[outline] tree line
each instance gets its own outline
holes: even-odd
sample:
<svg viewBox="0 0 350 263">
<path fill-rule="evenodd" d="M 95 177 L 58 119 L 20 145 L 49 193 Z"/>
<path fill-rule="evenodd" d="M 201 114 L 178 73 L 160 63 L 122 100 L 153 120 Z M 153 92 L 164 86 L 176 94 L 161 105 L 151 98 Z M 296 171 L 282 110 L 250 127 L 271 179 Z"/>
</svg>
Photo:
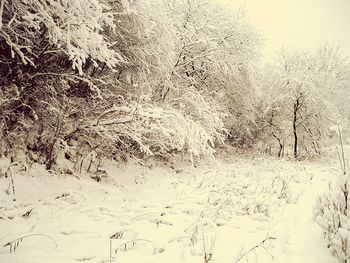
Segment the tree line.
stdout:
<svg viewBox="0 0 350 263">
<path fill-rule="evenodd" d="M 75 170 L 96 170 L 105 158 L 119 160 L 157 158 L 168 161 L 180 155 L 193 161 L 197 158 L 214 158 L 216 152 L 225 145 L 247 150 L 263 151 L 281 156 L 290 148 L 294 157 L 306 154 L 320 154 L 329 126 L 347 116 L 342 113 L 336 98 L 347 96 L 348 64 L 339 48 L 327 45 L 310 51 L 282 50 L 276 63 L 266 65 L 261 62 L 263 37 L 249 21 L 243 10 L 234 11 L 214 1 L 206 0 L 136 1 L 126 0 L 2 0 L 0 8 L 0 154 L 12 159 L 45 164 L 47 169 L 58 167 L 62 161 L 69 161 Z"/>
</svg>

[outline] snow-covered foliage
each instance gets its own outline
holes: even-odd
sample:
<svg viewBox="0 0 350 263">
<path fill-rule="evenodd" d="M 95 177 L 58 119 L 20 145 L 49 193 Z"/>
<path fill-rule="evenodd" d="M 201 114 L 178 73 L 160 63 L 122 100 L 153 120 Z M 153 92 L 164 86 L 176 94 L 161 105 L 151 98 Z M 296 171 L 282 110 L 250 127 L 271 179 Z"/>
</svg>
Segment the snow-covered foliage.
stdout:
<svg viewBox="0 0 350 263">
<path fill-rule="evenodd" d="M 345 74 L 349 70 L 348 63 L 342 56 L 339 48 L 329 46 L 325 46 L 308 52 L 295 50 L 283 50 L 280 59 L 279 68 L 269 64 L 266 68 L 259 69 L 261 72 L 256 75 L 254 82 L 258 92 L 255 105 L 258 112 L 257 116 L 260 123 L 258 132 L 263 139 L 268 143 L 275 141 L 272 145 L 276 145 L 279 149 L 279 156 L 283 155 L 284 147 L 292 146 L 294 158 L 300 155 L 306 155 L 319 154 L 327 135 L 328 127 L 337 123 L 340 118 L 334 103 L 331 98 L 333 91 L 343 87 Z"/>
<path fill-rule="evenodd" d="M 273 66 L 256 73 L 262 39 L 242 10 L 233 10 L 215 1 L 197 0 L 152 1 L 130 0 L 109 1 L 105 0 L 81 0 L 73 1 L 37 0 L 15 1 L 5 0 L 1 2 L 0 15 L 0 153 L 16 161 L 45 163 L 48 169 L 55 167 L 57 159 L 71 161 L 76 170 L 86 155 L 97 161 L 105 157 L 126 159 L 132 156 L 139 158 L 157 156 L 167 159 L 179 153 L 194 157 L 212 157 L 218 146 L 227 143 L 243 149 L 256 149 L 258 144 L 263 148 L 279 147 L 279 156 L 283 156 L 284 148 L 293 144 L 293 135 L 298 135 L 298 147 L 305 152 L 319 152 L 330 117 L 326 114 L 332 103 L 325 103 L 329 91 L 339 88 L 339 81 L 346 70 L 346 61 L 341 58 L 338 49 L 327 47 L 316 52 L 303 53 L 299 52 L 283 53 L 281 67 Z"/>
<path fill-rule="evenodd" d="M 195 91 L 197 97 L 203 96 L 198 101 L 208 102 L 212 105 L 220 105 L 221 117 L 231 142 L 238 146 L 245 143 L 243 137 L 247 135 L 247 127 L 250 120 L 247 116 L 250 109 L 252 90 L 249 81 L 249 69 L 253 61 L 258 57 L 261 41 L 257 33 L 247 20 L 244 13 L 240 11 L 234 12 L 213 1 L 198 0 L 194 1 L 184 1 L 179 0 L 170 2 L 167 8 L 173 25 L 173 30 L 178 37 L 175 40 L 175 49 L 176 57 L 172 71 L 172 80 L 173 86 L 157 90 L 159 100 L 177 100 L 185 105 L 189 103 L 188 99 L 181 101 L 188 94 L 188 90 Z M 189 102 L 192 106 L 198 102 Z M 214 119 L 208 122 L 213 123 Z"/>
<path fill-rule="evenodd" d="M 193 120 L 198 122 L 207 132 L 209 134 L 214 137 L 217 143 L 223 143 L 225 137 L 224 135 L 226 132 L 224 121 L 225 115 L 223 112 L 224 109 L 218 105 L 216 100 L 211 100 L 201 92 L 195 89 L 188 88 L 188 89 L 182 96 L 177 99 L 175 99 L 170 102 L 172 106 Z"/>
<path fill-rule="evenodd" d="M 339 260 L 339 262 L 344 263 L 349 262 L 350 256 L 350 198 L 349 194 L 350 186 L 350 178 L 348 173 L 344 174 L 341 174 L 334 184 L 329 186 L 329 192 L 319 197 L 316 204 L 315 213 L 316 221 L 322 226 L 324 234 L 328 244 L 328 247 Z"/>
<path fill-rule="evenodd" d="M 97 159 L 103 156 L 123 155 L 144 156 L 160 155 L 166 158 L 177 153 L 189 153 L 193 157 L 212 157 L 216 146 L 225 142 L 228 116 L 227 107 L 232 101 L 219 102 L 223 94 L 235 94 L 233 80 L 237 79 L 256 55 L 259 42 L 253 29 L 240 13 L 233 17 L 219 5 L 204 1 L 175 1 L 169 4 L 162 2 L 85 0 L 73 1 L 2 1 L 2 28 L 0 37 L 1 45 L 1 117 L 1 135 L 5 142 L 0 151 L 14 160 L 23 159 L 47 164 L 47 168 L 51 169 L 63 151 L 70 161 L 80 163 L 80 156 L 95 154 Z M 131 120 L 118 119 L 106 124 L 101 121 L 111 110 L 115 116 Z M 242 101 L 244 91 L 240 90 L 240 96 L 233 96 L 235 101 Z M 114 107 L 128 108 L 128 112 L 113 111 Z"/>
<path fill-rule="evenodd" d="M 1 133 L 6 143 L 2 147 L 1 152 L 15 160 L 19 150 L 24 152 L 32 159 L 32 154 L 41 156 L 50 170 L 55 161 L 54 151 L 58 142 L 64 140 L 64 134 L 67 134 L 72 122 L 76 122 L 77 114 L 83 112 L 87 105 L 82 105 L 82 98 L 89 102 L 91 107 L 103 98 L 103 84 L 107 84 L 100 78 L 105 67 L 110 71 L 114 67 L 125 62 L 121 53 L 113 49 L 112 41 L 105 32 L 116 30 L 114 16 L 109 6 L 103 1 L 88 0 L 70 1 L 5 1 L 1 2 L 1 15 L 2 25 L 0 33 L 0 83 L 1 89 L 0 93 Z M 36 156 L 34 160 L 39 161 Z"/>
<path fill-rule="evenodd" d="M 123 151 L 131 151 L 127 148 L 134 148 L 134 155 L 140 152 L 147 156 L 165 156 L 177 153 L 189 154 L 194 157 L 213 156 L 216 141 L 222 139 L 222 135 L 214 131 L 207 130 L 197 121 L 188 116 L 184 115 L 178 110 L 152 105 L 144 101 L 137 104 L 133 103 L 119 107 L 115 106 L 103 113 L 95 125 L 91 124 L 91 129 L 102 138 L 121 143 Z"/>
<path fill-rule="evenodd" d="M 66 55 L 72 62 L 72 67 L 77 69 L 82 76 L 83 73 L 83 66 L 89 58 L 97 66 L 96 62 L 102 62 L 111 67 L 123 60 L 118 54 L 109 48 L 109 44 L 102 33 L 105 28 L 114 28 L 113 15 L 107 5 L 96 0 L 60 1 L 41 1 L 43 0 L 12 1 L 4 0 L 5 3 L 1 14 L 2 24 L 0 35 L 3 42 L 8 46 L 2 45 L 4 57 L 15 59 L 15 56 L 19 56 L 24 64 L 28 63 L 35 67 L 38 63 L 39 57 L 50 52 L 54 54 Z"/>
</svg>

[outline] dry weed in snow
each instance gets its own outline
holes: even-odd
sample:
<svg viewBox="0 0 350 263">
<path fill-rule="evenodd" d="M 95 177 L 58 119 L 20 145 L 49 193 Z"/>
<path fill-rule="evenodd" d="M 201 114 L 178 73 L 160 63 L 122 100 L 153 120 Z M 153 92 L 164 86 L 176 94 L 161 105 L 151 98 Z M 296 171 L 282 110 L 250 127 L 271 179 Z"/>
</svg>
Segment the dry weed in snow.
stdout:
<svg viewBox="0 0 350 263">
<path fill-rule="evenodd" d="M 206 166 L 191 170 L 184 169 L 180 172 L 159 167 L 145 172 L 145 168 L 131 165 L 125 168 L 108 168 L 117 184 L 99 183 L 89 179 L 50 174 L 38 165 L 28 171 L 15 173 L 17 201 L 12 201 L 12 196 L 4 193 L 9 178 L 1 177 L 0 231 L 1 241 L 0 262 L 202 262 L 244 262 L 316 262 L 333 262 L 330 253 L 323 249 L 322 233 L 312 218 L 312 208 L 319 189 L 327 189 L 327 178 L 337 170 L 316 163 L 291 163 L 286 161 L 257 159 L 253 161 L 239 159 L 226 164 L 222 163 L 213 168 Z M 36 236 L 25 240 L 16 246 L 16 253 L 10 253 L 8 243 L 24 236 L 33 234 L 50 236 L 57 244 L 57 249 L 48 238 Z M 142 184 L 136 184 L 133 178 L 143 173 L 146 179 Z"/>
</svg>

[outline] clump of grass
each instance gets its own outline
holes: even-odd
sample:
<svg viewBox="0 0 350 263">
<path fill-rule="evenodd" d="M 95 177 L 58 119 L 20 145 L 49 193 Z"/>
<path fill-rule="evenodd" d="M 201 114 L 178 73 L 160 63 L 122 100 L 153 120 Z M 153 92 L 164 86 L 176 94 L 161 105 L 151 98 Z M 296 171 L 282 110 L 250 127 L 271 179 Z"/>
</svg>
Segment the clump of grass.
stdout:
<svg viewBox="0 0 350 263">
<path fill-rule="evenodd" d="M 202 227 L 203 245 L 204 263 L 209 263 L 213 261 L 213 251 L 215 246 L 216 240 L 216 236 L 210 236 L 210 240 L 209 238 L 205 238 L 204 231 Z"/>
</svg>

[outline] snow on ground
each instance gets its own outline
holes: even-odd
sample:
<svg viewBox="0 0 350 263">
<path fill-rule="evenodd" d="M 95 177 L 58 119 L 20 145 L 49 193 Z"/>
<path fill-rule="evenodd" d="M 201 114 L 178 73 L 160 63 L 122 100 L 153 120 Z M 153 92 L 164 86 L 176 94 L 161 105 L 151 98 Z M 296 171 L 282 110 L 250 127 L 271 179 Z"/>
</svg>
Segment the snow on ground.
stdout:
<svg viewBox="0 0 350 263">
<path fill-rule="evenodd" d="M 5 192 L 9 184 L 9 178 L 0 177 L 0 246 L 23 236 L 30 235 L 20 241 L 14 253 L 10 253 L 10 246 L 0 248 L 0 262 L 46 262 L 116 262 L 120 263 L 183 262 L 210 262 L 227 263 L 231 262 L 332 263 L 337 262 L 326 248 L 321 229 L 313 220 L 313 206 L 318 195 L 327 189 L 329 180 L 336 177 L 338 173 L 338 165 L 336 161 L 314 162 L 289 162 L 285 160 L 263 159 L 236 159 L 231 161 L 191 169 L 187 168 L 169 169 L 159 167 L 151 169 L 129 165 L 125 168 L 110 167 L 109 171 L 113 176 L 113 180 L 98 183 L 88 178 L 77 178 L 73 176 L 48 174 L 41 166 L 35 166 L 24 175 L 18 174 L 13 176 L 16 192 L 16 201 L 12 201 L 11 191 Z"/>
</svg>

